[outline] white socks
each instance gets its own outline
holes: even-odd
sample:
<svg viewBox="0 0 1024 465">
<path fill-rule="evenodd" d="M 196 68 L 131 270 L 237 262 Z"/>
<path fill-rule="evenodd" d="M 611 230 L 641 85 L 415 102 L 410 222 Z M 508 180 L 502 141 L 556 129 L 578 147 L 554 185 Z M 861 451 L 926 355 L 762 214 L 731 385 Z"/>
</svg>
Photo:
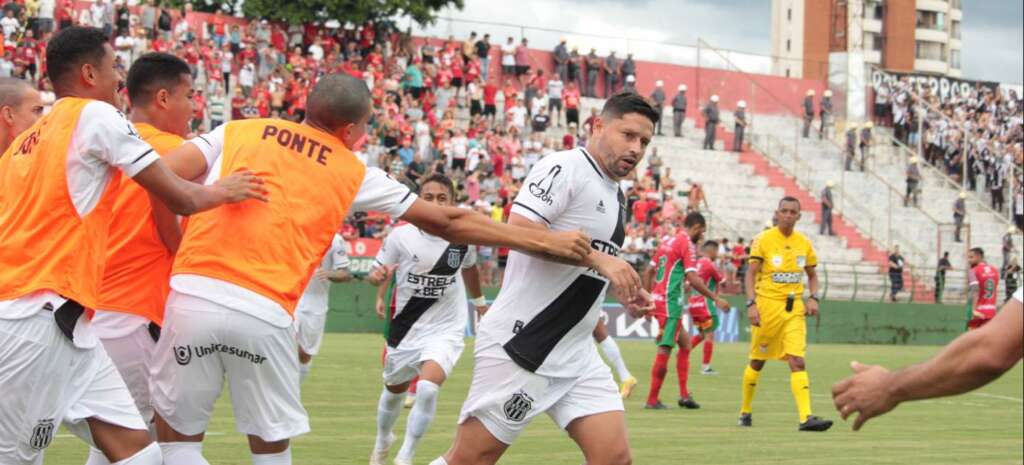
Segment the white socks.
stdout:
<svg viewBox="0 0 1024 465">
<path fill-rule="evenodd" d="M 159 443 L 159 447 L 163 453 L 164 459 L 164 465 L 210 465 L 202 455 L 202 448 L 203 446 L 201 442 L 172 442 L 170 443 Z"/>
<path fill-rule="evenodd" d="M 252 454 L 252 465 L 290 465 L 292 464 L 290 447 L 280 453 L 270 454 Z"/>
<path fill-rule="evenodd" d="M 121 461 L 111 464 L 112 465 L 162 465 L 165 463 L 162 457 L 161 449 L 154 441 L 134 455 Z"/>
<path fill-rule="evenodd" d="M 417 400 L 408 418 L 404 442 L 396 458 L 409 462 L 413 459 L 417 445 L 431 424 L 435 415 L 439 386 L 433 382 L 421 379 L 417 384 Z"/>
<path fill-rule="evenodd" d="M 395 423 L 401 411 L 402 400 L 405 394 L 401 393 L 392 393 L 385 387 L 382 391 L 378 407 L 376 449 L 381 451 L 391 446 L 388 442 Z"/>
<path fill-rule="evenodd" d="M 308 375 L 311 369 L 312 361 L 306 363 L 301 363 L 301 361 L 299 365 L 300 379 L 300 384 L 304 382 Z"/>
<path fill-rule="evenodd" d="M 439 457 L 432 462 L 431 461 L 429 465 L 449 465 L 443 457 Z"/>
<path fill-rule="evenodd" d="M 625 364 L 619 348 L 613 338 L 609 336 L 605 340 L 600 343 L 601 348 L 606 358 L 611 362 L 617 373 L 620 381 L 624 381 L 632 376 Z"/>
</svg>

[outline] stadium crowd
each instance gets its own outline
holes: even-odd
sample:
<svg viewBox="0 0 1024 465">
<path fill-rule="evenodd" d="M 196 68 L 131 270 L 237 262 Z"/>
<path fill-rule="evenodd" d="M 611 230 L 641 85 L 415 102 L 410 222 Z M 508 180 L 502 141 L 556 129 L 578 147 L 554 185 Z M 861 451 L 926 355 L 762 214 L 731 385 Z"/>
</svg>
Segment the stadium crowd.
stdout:
<svg viewBox="0 0 1024 465">
<path fill-rule="evenodd" d="M 891 83 L 882 83 L 875 97 L 875 124 L 892 125 L 894 139 L 912 148 L 920 147 L 919 158 L 941 170 L 957 184 L 951 187 L 958 188 L 961 183 L 970 191 L 987 193 L 992 208 L 1001 212 L 1011 211 L 1018 228 L 1024 227 L 1024 186 L 1020 181 L 1024 159 L 1024 100 L 1013 90 L 1005 92 L 978 85 L 964 95 L 951 95 L 943 101 L 930 86 L 918 86 L 905 76 Z M 966 180 L 962 179 L 966 168 Z M 914 190 L 908 184 L 908 191 Z"/>
<path fill-rule="evenodd" d="M 489 34 L 458 39 L 418 41 L 389 23 L 283 25 L 216 14 L 196 14 L 188 4 L 182 9 L 161 8 L 151 0 L 137 7 L 100 0 L 83 9 L 68 1 L 10 2 L 3 9 L 4 56 L 0 61 L 0 77 L 11 76 L 31 81 L 40 92 L 47 107 L 56 100 L 45 74 L 45 48 L 49 35 L 71 25 L 95 26 L 109 33 L 122 77 L 136 58 L 152 50 L 176 54 L 190 64 L 195 84 L 193 131 L 207 131 L 229 120 L 269 117 L 302 120 L 309 91 L 320 75 L 340 71 L 364 80 L 373 94 L 374 112 L 366 145 L 356 154 L 369 166 L 378 167 L 411 186 L 439 172 L 455 180 L 458 202 L 503 221 L 530 168 L 549 152 L 585 145 L 597 108 L 581 117 L 582 96 L 597 97 L 598 75 L 605 97 L 622 90 L 635 89 L 636 67 L 630 54 L 623 59 L 571 52 L 563 40 L 554 51 L 556 73 L 548 77 L 530 58 L 526 39 L 507 38 L 505 45 L 492 44 Z M 702 186 L 687 179 L 679 184 L 654 150 L 646 171 L 626 180 L 628 229 L 627 258 L 639 269 L 645 266 L 670 224 L 679 222 L 686 212 L 707 209 Z M 341 231 L 346 238 L 383 238 L 391 227 L 388 215 L 356 213 Z M 485 285 L 500 283 L 500 267 L 509 250 L 481 250 Z M 721 264 L 735 278 L 745 248 L 734 250 L 722 239 Z M 685 206 L 675 199 L 682 192 Z"/>
</svg>

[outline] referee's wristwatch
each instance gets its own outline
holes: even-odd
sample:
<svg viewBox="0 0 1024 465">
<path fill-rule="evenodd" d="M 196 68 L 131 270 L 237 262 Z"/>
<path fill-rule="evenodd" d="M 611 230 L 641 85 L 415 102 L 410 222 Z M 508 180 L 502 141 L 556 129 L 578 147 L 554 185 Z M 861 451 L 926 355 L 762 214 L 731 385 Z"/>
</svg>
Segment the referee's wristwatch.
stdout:
<svg viewBox="0 0 1024 465">
<path fill-rule="evenodd" d="M 746 308 L 748 308 L 748 309 L 756 303 L 755 299 L 748 299 L 746 302 Z"/>
<path fill-rule="evenodd" d="M 815 294 L 810 294 L 808 298 L 809 300 L 813 300 L 817 302 L 821 302 L 820 301 L 819 297 Z"/>
</svg>

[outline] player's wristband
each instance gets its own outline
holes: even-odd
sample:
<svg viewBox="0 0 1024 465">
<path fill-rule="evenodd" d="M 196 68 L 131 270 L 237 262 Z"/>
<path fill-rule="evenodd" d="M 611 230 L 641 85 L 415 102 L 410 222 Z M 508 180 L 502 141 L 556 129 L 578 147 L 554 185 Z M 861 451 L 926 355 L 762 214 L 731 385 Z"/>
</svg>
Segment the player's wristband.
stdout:
<svg viewBox="0 0 1024 465">
<path fill-rule="evenodd" d="M 812 294 L 807 298 L 817 302 L 821 301 L 820 300 L 818 296 L 814 294 Z"/>
<path fill-rule="evenodd" d="M 746 308 L 750 308 L 751 306 L 755 305 L 756 302 L 755 299 L 748 299 L 746 303 Z"/>
<path fill-rule="evenodd" d="M 479 307 L 484 306 L 488 303 L 487 302 L 485 297 L 481 295 L 481 296 L 471 299 L 470 300 L 470 301 L 473 305 Z"/>
</svg>

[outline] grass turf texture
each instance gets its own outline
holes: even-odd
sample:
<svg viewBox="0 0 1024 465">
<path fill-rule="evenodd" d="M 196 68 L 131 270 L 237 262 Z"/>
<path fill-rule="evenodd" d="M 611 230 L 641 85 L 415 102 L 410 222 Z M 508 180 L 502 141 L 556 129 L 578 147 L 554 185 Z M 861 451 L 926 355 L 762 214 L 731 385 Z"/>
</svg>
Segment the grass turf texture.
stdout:
<svg viewBox="0 0 1024 465">
<path fill-rule="evenodd" d="M 811 377 L 814 413 L 838 421 L 831 431 L 824 433 L 797 433 L 798 419 L 789 386 L 788 368 L 782 362 L 769 362 L 764 370 L 754 402 L 754 429 L 736 427 L 740 397 L 740 381 L 748 346 L 744 343 L 716 345 L 713 366 L 721 373 L 716 376 L 700 376 L 700 348 L 691 355 L 690 390 L 703 408 L 691 411 L 675 407 L 678 391 L 672 358 L 661 398 L 672 409 L 661 411 L 643 411 L 655 346 L 650 341 L 618 340 L 628 365 L 641 383 L 626 404 L 628 429 L 636 465 L 682 463 L 721 464 L 1016 464 L 1024 463 L 1024 386 L 1020 364 L 996 382 L 976 392 L 957 397 L 904 404 L 887 416 L 871 421 L 857 434 L 838 418 L 830 399 L 830 385 L 849 374 L 849 360 L 899 367 L 919 361 L 939 351 L 938 347 L 842 345 L 810 345 L 808 353 L 808 369 Z M 376 407 L 381 389 L 380 365 L 383 342 L 379 335 L 328 333 L 303 389 L 303 400 L 310 415 L 312 432 L 292 441 L 294 464 L 366 464 L 375 436 Z M 444 452 L 453 441 L 458 413 L 468 389 L 472 366 L 472 345 L 468 345 L 451 379 L 441 389 L 436 419 L 419 447 L 416 464 L 426 464 Z M 575 444 L 545 416 L 538 417 L 504 456 L 502 464 L 578 465 L 584 461 Z M 204 447 L 204 454 L 213 465 L 250 464 L 246 438 L 236 432 L 226 392 L 217 404 Z M 46 464 L 83 464 L 88 451 L 83 443 L 62 430 L 46 453 Z M 396 425 L 397 440 L 391 458 L 397 452 L 405 428 L 406 408 Z"/>
</svg>

